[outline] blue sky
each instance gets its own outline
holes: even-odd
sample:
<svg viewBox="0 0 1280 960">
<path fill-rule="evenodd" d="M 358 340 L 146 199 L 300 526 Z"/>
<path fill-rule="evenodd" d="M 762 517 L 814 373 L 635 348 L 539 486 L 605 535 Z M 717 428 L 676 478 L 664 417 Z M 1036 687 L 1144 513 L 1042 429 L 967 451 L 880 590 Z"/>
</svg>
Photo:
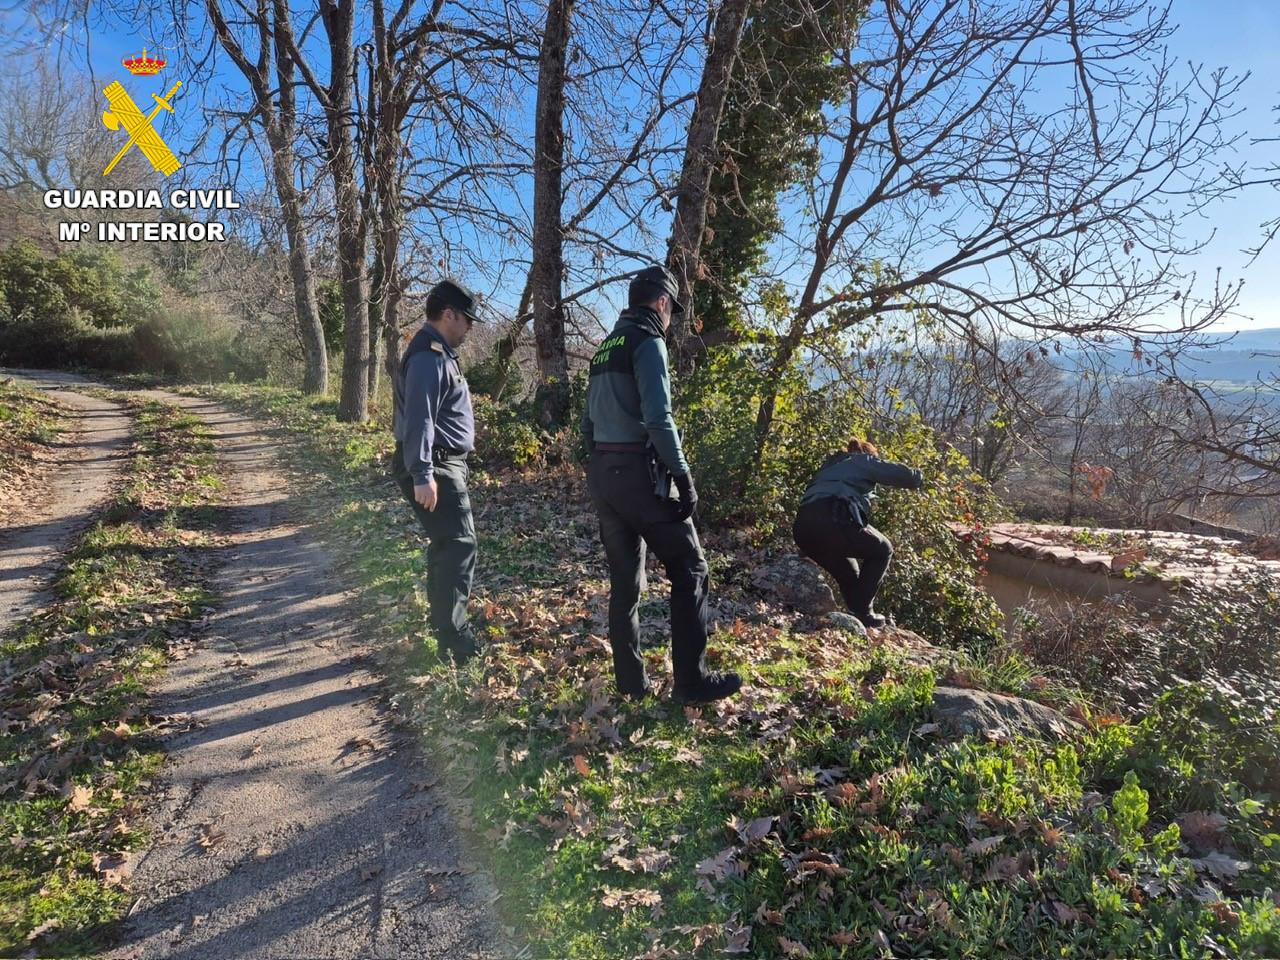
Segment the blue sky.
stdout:
<svg viewBox="0 0 1280 960">
<path fill-rule="evenodd" d="M 1251 145 L 1250 137 L 1280 136 L 1280 116 L 1273 108 L 1280 103 L 1280 9 L 1270 0 L 1174 0 L 1173 19 L 1180 25 L 1169 45 L 1176 59 L 1212 68 L 1225 65 L 1235 72 L 1251 74 L 1236 102 L 1242 113 L 1234 122 L 1244 136 L 1230 160 L 1280 164 L 1280 143 Z M 1280 192 L 1258 187 L 1246 195 L 1212 207 L 1205 219 L 1186 222 L 1187 237 L 1215 235 L 1205 250 L 1186 265 L 1196 270 L 1202 283 L 1210 282 L 1220 266 L 1224 281 L 1246 280 L 1236 317 L 1223 326 L 1237 328 L 1280 327 L 1280 239 L 1251 264 L 1242 249 L 1258 242 L 1261 221 L 1280 215 Z M 147 111 L 151 92 L 163 93 L 175 79 L 186 79 L 177 63 L 156 78 L 126 78 L 119 64 L 122 55 L 138 52 L 143 45 L 164 48 L 166 38 L 124 31 L 91 15 L 89 64 L 103 84 L 108 79 L 123 79 L 137 102 Z M 165 136 L 175 136 L 175 144 L 190 141 L 202 119 L 190 99 L 186 110 L 179 95 L 177 117 L 166 117 Z M 191 186 L 219 186 L 207 176 L 196 175 Z M 82 67 L 84 51 L 76 51 Z M 498 301 L 510 299 L 499 292 Z"/>
<path fill-rule="evenodd" d="M 1280 137 L 1280 116 L 1273 109 L 1280 101 L 1280 6 L 1272 0 L 1179 0 L 1174 6 L 1174 16 L 1181 26 L 1170 42 L 1171 52 L 1185 62 L 1202 63 L 1207 67 L 1228 66 L 1235 71 L 1252 73 L 1238 101 L 1243 113 L 1238 122 L 1250 137 Z M 1188 225 L 1217 230 L 1214 239 L 1193 265 L 1202 278 L 1208 278 L 1221 266 L 1224 279 L 1245 279 L 1239 311 L 1250 316 L 1231 323 L 1236 328 L 1280 327 L 1280 242 L 1273 243 L 1250 267 L 1240 249 L 1256 243 L 1261 221 L 1280 215 L 1280 191 L 1259 189 L 1214 208 L 1206 225 Z M 1246 139 L 1239 147 L 1239 157 L 1280 166 L 1280 142 L 1251 147 Z"/>
</svg>

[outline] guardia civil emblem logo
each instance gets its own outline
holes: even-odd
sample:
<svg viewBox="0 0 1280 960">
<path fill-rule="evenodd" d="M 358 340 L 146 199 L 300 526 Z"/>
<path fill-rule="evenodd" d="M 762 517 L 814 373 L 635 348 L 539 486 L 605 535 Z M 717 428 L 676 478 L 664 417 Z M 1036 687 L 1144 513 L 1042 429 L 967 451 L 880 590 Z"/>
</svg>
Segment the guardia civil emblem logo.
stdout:
<svg viewBox="0 0 1280 960">
<path fill-rule="evenodd" d="M 182 84 L 180 80 L 163 96 L 151 94 L 157 105 L 145 116 L 119 81 L 114 81 L 102 91 L 111 107 L 102 114 L 102 123 L 112 131 L 122 129 L 128 134 L 128 139 L 104 170 L 104 176 L 110 173 L 119 162 L 135 144 L 156 170 L 167 177 L 181 167 L 180 162 L 151 124 L 162 109 L 174 114 L 174 109 L 170 102 Z M 123 58 L 122 65 L 134 76 L 154 76 L 166 66 L 166 60 L 156 57 L 148 57 L 145 47 L 141 55 Z"/>
</svg>

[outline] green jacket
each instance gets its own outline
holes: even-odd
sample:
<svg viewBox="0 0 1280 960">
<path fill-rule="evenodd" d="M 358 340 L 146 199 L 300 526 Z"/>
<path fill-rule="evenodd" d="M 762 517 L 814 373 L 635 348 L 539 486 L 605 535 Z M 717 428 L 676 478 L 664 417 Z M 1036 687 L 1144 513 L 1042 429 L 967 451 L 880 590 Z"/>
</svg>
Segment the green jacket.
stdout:
<svg viewBox="0 0 1280 960">
<path fill-rule="evenodd" d="M 673 477 L 686 474 L 689 468 L 682 451 L 681 442 L 672 414 L 668 358 L 660 316 L 649 307 L 625 309 L 612 331 L 598 348 L 591 361 L 588 395 L 581 428 L 589 450 L 594 443 L 651 443 Z"/>
</svg>

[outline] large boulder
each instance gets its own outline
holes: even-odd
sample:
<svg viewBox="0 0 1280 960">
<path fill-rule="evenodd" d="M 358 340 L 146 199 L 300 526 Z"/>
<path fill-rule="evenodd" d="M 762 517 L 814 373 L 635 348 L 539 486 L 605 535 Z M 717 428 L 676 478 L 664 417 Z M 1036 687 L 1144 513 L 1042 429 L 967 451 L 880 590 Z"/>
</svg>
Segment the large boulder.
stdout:
<svg viewBox="0 0 1280 960">
<path fill-rule="evenodd" d="M 1062 739 L 1083 731 L 1082 726 L 1049 707 L 1026 699 L 978 690 L 939 686 L 934 689 L 933 718 L 947 732 L 970 735 L 991 733 L 1003 737 L 1024 736 L 1050 740 Z"/>
<path fill-rule="evenodd" d="M 757 591 L 769 599 L 805 614 L 817 616 L 836 610 L 837 605 L 832 591 L 819 567 L 810 561 L 798 555 L 786 555 L 758 567 L 752 576 L 752 584 Z"/>
</svg>

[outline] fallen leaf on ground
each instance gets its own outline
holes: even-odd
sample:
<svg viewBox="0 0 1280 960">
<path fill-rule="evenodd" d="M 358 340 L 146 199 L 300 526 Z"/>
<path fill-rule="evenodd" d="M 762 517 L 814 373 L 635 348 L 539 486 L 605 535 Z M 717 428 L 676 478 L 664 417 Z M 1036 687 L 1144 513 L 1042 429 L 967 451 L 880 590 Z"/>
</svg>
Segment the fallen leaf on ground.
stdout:
<svg viewBox="0 0 1280 960">
<path fill-rule="evenodd" d="M 208 852 L 225 839 L 225 833 L 217 828 L 216 823 L 209 821 L 198 825 L 199 833 L 197 840 L 198 845 Z"/>
<path fill-rule="evenodd" d="M 728 954 L 747 954 L 750 950 L 752 931 L 751 925 L 737 923 L 736 914 L 724 924 L 724 933 L 726 940 L 724 952 Z"/>
<path fill-rule="evenodd" d="M 662 897 L 657 891 L 648 889 L 618 889 L 605 886 L 602 898 L 602 902 L 605 907 L 619 909 L 625 911 L 639 907 L 653 907 L 659 905 L 662 901 Z"/>
<path fill-rule="evenodd" d="M 966 852 L 971 855 L 981 855 L 995 849 L 1005 839 L 1005 835 L 995 835 L 990 837 L 972 840 L 966 847 Z"/>
<path fill-rule="evenodd" d="M 1206 871 L 1223 880 L 1229 880 L 1237 878 L 1239 873 L 1250 868 L 1251 864 L 1247 861 L 1240 860 L 1220 852 L 1212 852 L 1202 858 L 1194 859 L 1190 861 L 1197 870 Z"/>
<path fill-rule="evenodd" d="M 80 812 L 88 808 L 92 800 L 93 794 L 92 790 L 88 787 L 81 785 L 74 785 L 67 795 L 69 799 L 68 809 L 73 812 Z"/>
<path fill-rule="evenodd" d="M 92 859 L 93 866 L 108 886 L 121 886 L 128 877 L 131 871 L 127 856 L 117 853 L 95 853 Z"/>
<path fill-rule="evenodd" d="M 1195 811 L 1183 815 L 1178 821 L 1182 836 L 1202 851 L 1209 851 L 1218 847 L 1227 823 L 1227 818 L 1220 813 Z"/>
</svg>

